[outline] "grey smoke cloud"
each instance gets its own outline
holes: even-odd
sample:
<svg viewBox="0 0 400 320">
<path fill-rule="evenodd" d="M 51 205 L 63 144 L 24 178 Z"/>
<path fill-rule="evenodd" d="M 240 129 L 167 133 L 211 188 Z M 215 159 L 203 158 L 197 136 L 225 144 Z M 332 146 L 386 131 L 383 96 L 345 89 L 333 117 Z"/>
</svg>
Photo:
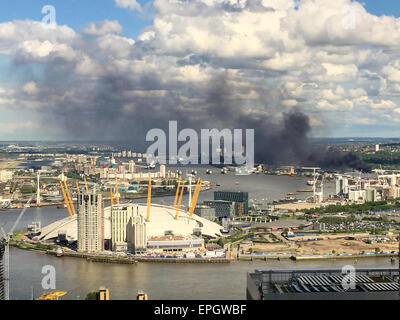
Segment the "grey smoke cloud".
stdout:
<svg viewBox="0 0 400 320">
<path fill-rule="evenodd" d="M 71 136 L 100 140 L 105 139 L 130 141 L 138 150 L 144 150 L 150 144 L 144 141 L 148 129 L 159 128 L 168 133 L 168 121 L 177 119 L 179 129 L 191 128 L 200 133 L 200 129 L 222 128 L 255 129 L 255 158 L 256 162 L 274 165 L 318 165 L 329 169 L 352 168 L 359 170 L 368 171 L 368 167 L 353 154 L 344 154 L 315 146 L 310 142 L 311 127 L 309 118 L 299 107 L 282 113 L 282 101 L 286 98 L 284 93 L 278 89 L 254 86 L 250 89 L 257 91 L 259 97 L 256 107 L 246 107 L 243 100 L 236 99 L 237 89 L 229 85 L 229 78 L 225 73 L 212 78 L 206 86 L 205 92 L 197 92 L 193 89 L 193 95 L 203 99 L 198 102 L 182 107 L 182 97 L 174 91 L 168 91 L 161 97 L 127 97 L 126 92 L 139 89 L 149 93 L 155 90 L 165 90 L 159 79 L 150 76 L 135 80 L 119 75 L 106 75 L 98 81 L 93 91 L 85 99 L 85 107 L 81 113 L 69 112 L 79 108 L 70 100 L 52 110 L 54 116 Z M 134 106 L 127 114 L 125 105 Z"/>
</svg>

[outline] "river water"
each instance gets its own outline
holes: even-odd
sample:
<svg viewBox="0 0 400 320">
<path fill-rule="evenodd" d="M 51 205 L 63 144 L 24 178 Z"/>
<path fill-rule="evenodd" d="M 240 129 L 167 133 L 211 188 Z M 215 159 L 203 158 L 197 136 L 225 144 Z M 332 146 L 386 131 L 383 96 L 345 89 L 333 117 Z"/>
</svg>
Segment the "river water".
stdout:
<svg viewBox="0 0 400 320">
<path fill-rule="evenodd" d="M 381 258 L 345 259 L 318 261 L 305 261 L 297 262 L 289 260 L 274 261 L 233 262 L 229 264 L 186 264 L 140 263 L 136 265 L 122 265 L 88 262 L 78 258 L 63 257 L 59 258 L 40 253 L 11 248 L 10 253 L 10 299 L 31 299 L 31 287 L 35 297 L 41 295 L 43 291 L 41 283 L 43 277 L 42 270 L 43 266 L 50 265 L 54 266 L 56 271 L 56 289 L 69 292 L 63 299 L 84 299 L 87 293 L 98 289 L 101 285 L 110 288 L 111 299 L 135 299 L 138 291 L 143 290 L 149 294 L 150 299 L 246 299 L 246 272 L 252 272 L 257 268 L 300 268 L 339 267 L 350 264 L 361 267 L 393 267 L 397 265 L 391 263 L 389 258 Z M 240 190 L 249 192 L 249 197 L 258 201 L 265 199 L 269 201 L 284 197 L 287 192 L 292 192 L 307 187 L 305 183 L 307 179 L 282 176 L 267 176 L 263 174 L 246 176 L 236 176 L 233 172 L 222 176 L 217 168 L 212 175 L 205 175 L 205 168 L 196 169 L 201 178 L 222 185 L 209 191 L 200 193 L 199 201 L 213 199 L 213 190 Z M 18 225 L 17 230 L 23 229 L 34 220 L 40 220 L 43 226 L 67 216 L 66 210 L 53 207 L 29 208 Z M 19 214 L 20 210 L 11 210 L 0 213 L 0 224 L 8 231 Z M 153 198 L 153 203 L 169 204 L 173 203 L 173 197 Z M 333 185 L 327 185 L 327 193 L 332 192 Z M 182 203 L 187 203 L 189 197 L 185 196 Z M 140 203 L 145 200 L 135 200 Z"/>
</svg>

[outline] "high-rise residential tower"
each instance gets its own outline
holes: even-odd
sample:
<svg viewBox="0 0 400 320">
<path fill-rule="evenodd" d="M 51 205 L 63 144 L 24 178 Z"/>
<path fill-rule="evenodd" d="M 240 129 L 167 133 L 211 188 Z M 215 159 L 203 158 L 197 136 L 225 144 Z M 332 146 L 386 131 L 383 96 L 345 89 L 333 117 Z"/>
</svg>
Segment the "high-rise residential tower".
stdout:
<svg viewBox="0 0 400 320">
<path fill-rule="evenodd" d="M 85 252 L 98 252 L 104 250 L 104 209 L 101 194 L 98 194 L 94 191 L 90 193 L 82 193 L 78 198 L 78 215 L 77 219 L 78 223 L 78 251 Z"/>
</svg>

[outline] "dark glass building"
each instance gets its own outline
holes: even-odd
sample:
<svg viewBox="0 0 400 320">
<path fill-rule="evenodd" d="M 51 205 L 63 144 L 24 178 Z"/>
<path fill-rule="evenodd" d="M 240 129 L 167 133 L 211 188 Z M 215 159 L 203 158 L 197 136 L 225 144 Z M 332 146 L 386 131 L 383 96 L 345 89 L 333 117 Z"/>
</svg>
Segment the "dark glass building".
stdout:
<svg viewBox="0 0 400 320">
<path fill-rule="evenodd" d="M 236 209 L 236 216 L 240 216 L 247 215 L 248 213 L 248 192 L 234 191 L 215 191 L 214 194 L 214 200 L 220 200 L 234 202 L 237 204 Z"/>
</svg>

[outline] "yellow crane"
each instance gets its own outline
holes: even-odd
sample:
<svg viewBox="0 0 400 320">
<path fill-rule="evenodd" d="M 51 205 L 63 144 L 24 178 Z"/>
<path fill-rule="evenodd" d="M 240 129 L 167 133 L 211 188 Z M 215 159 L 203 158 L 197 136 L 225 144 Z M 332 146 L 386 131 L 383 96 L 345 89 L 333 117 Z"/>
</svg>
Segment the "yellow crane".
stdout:
<svg viewBox="0 0 400 320">
<path fill-rule="evenodd" d="M 151 175 L 149 172 L 148 192 L 147 201 L 147 222 L 150 222 L 150 215 L 151 199 Z"/>
<path fill-rule="evenodd" d="M 89 190 L 86 178 L 86 175 L 84 178 L 85 187 L 87 195 L 88 193 L 89 195 Z"/>
<path fill-rule="evenodd" d="M 183 182 L 181 188 L 178 204 L 177 203 L 176 211 L 175 220 L 179 219 L 178 218 L 179 211 L 182 200 L 183 193 L 184 189 L 185 182 Z"/>
<path fill-rule="evenodd" d="M 202 182 L 203 181 L 199 178 L 197 182 L 194 194 L 189 211 L 190 216 L 192 216 L 197 203 L 198 197 L 201 190 Z"/>
<path fill-rule="evenodd" d="M 56 291 L 48 293 L 44 292 L 38 299 L 39 300 L 59 300 L 59 298 L 67 294 L 67 292 L 63 291 Z"/>
<path fill-rule="evenodd" d="M 64 179 L 64 186 L 66 191 L 65 191 L 67 196 L 68 202 L 69 200 L 71 210 L 74 216 L 76 213 L 73 203 L 68 187 L 66 182 Z"/>
<path fill-rule="evenodd" d="M 70 205 L 65 192 L 62 181 L 60 181 L 60 185 L 62 193 L 64 200 L 66 206 L 70 217 L 74 216 L 73 215 L 72 211 L 70 207 Z"/>
<path fill-rule="evenodd" d="M 178 199 L 179 192 L 181 180 L 181 177 L 179 177 L 177 188 L 175 197 L 173 207 L 175 207 Z"/>
<path fill-rule="evenodd" d="M 118 179 L 116 175 L 115 177 L 115 192 L 116 200 L 116 204 L 119 204 L 120 202 L 120 196 L 118 186 Z"/>
</svg>

